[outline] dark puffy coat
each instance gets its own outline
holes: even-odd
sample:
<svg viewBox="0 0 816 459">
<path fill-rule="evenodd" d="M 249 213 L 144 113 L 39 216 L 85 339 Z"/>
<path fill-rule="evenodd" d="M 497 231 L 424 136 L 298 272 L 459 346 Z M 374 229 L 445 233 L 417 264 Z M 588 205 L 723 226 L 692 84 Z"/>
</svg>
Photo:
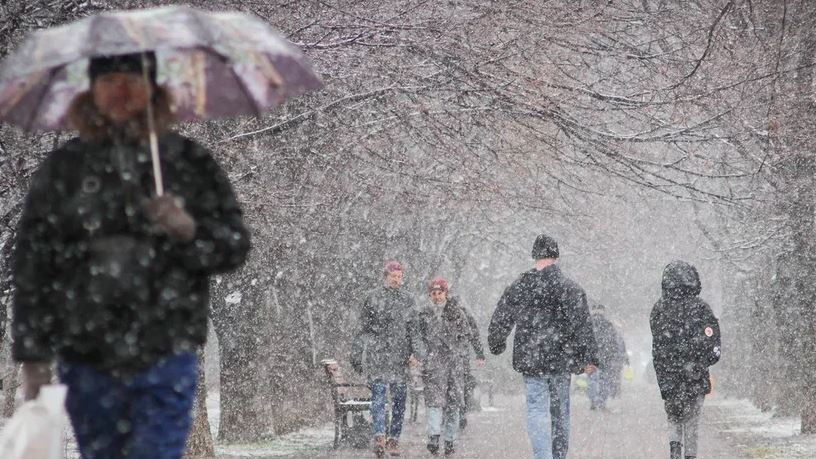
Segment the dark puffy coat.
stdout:
<svg viewBox="0 0 816 459">
<path fill-rule="evenodd" d="M 407 291 L 381 286 L 368 293 L 360 311 L 358 328 L 352 345 L 351 362 L 355 370 L 366 375 L 370 381 L 380 380 L 384 382 L 407 382 L 408 359 L 413 354 L 418 358 L 422 353 L 417 333 L 415 300 Z"/>
<path fill-rule="evenodd" d="M 506 346 L 506 340 L 512 329 L 516 327 L 513 351 L 513 365 L 515 370 L 525 375 L 580 373 L 588 363 L 598 365 L 598 351 L 590 319 L 585 292 L 578 284 L 564 276 L 559 268 L 553 265 L 542 270 L 531 270 L 524 273 L 504 292 L 491 319 L 488 332 L 488 343 L 492 354 L 501 354 Z"/>
<path fill-rule="evenodd" d="M 161 166 L 167 191 L 183 199 L 185 208 L 197 222 L 194 240 L 182 243 L 156 231 L 145 215 L 141 203 L 152 192 L 152 170 L 149 151 L 143 144 L 97 139 L 93 141 L 74 139 L 50 154 L 33 177 L 18 229 L 13 271 L 14 283 L 13 357 L 18 361 L 49 361 L 56 355 L 68 361 L 83 362 L 118 374 L 139 370 L 172 353 L 193 350 L 206 339 L 208 302 L 208 275 L 237 268 L 244 260 L 250 247 L 249 236 L 227 177 L 205 148 L 175 133 L 165 133 L 160 136 Z"/>
<path fill-rule="evenodd" d="M 701 287 L 699 276 L 695 268 L 687 263 L 678 261 L 670 263 L 664 270 L 662 282 L 663 293 L 661 299 L 655 304 L 650 317 L 650 323 L 653 340 L 652 347 L 654 366 L 662 397 L 666 401 L 674 400 L 685 401 L 692 400 L 711 391 L 708 368 L 720 359 L 720 330 L 718 321 L 708 304 L 698 297 Z"/>
</svg>

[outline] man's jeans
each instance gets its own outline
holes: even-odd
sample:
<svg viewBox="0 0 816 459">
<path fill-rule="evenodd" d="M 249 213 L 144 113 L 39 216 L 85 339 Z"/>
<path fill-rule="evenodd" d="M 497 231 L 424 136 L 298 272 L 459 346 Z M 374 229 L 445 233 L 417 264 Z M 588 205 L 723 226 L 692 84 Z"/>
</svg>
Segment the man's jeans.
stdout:
<svg viewBox="0 0 816 459">
<path fill-rule="evenodd" d="M 566 459 L 568 449 L 570 422 L 570 374 L 555 374 L 540 376 L 524 376 L 524 381 L 526 386 L 527 400 L 528 431 L 535 459 Z"/>
<path fill-rule="evenodd" d="M 391 410 L 390 425 L 388 431 L 388 437 L 396 439 L 400 438 L 403 422 L 407 392 L 407 383 L 392 383 L 388 384 L 381 381 L 374 381 L 371 385 L 372 398 L 370 411 L 372 419 L 372 427 L 374 435 L 384 435 L 386 432 L 386 395 L 389 388 L 391 395 Z"/>
<path fill-rule="evenodd" d="M 604 407 L 610 395 L 612 382 L 611 374 L 608 370 L 603 370 L 599 368 L 593 374 L 588 377 L 589 381 L 587 391 L 592 407 Z"/>
<path fill-rule="evenodd" d="M 132 377 L 125 379 L 115 378 L 86 364 L 61 362 L 58 368 L 61 381 L 68 386 L 66 405 L 82 457 L 88 459 L 126 458 L 131 459 L 177 459 L 182 457 L 191 423 L 191 413 L 197 379 L 197 356 L 192 353 L 183 353 L 166 358 Z"/>
</svg>

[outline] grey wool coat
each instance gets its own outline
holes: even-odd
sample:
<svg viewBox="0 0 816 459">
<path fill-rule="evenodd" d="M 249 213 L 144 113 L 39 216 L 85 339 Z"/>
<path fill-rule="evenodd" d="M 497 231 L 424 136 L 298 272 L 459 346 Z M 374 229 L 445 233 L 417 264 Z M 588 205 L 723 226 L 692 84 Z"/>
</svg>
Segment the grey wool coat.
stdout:
<svg viewBox="0 0 816 459">
<path fill-rule="evenodd" d="M 465 367 L 462 355 L 471 343 L 473 330 L 464 309 L 456 298 L 450 298 L 440 312 L 435 305 L 427 305 L 419 311 L 418 328 L 424 354 L 422 355 L 423 375 L 425 386 L 424 395 L 427 406 L 438 407 L 451 403 L 463 404 Z"/>
</svg>

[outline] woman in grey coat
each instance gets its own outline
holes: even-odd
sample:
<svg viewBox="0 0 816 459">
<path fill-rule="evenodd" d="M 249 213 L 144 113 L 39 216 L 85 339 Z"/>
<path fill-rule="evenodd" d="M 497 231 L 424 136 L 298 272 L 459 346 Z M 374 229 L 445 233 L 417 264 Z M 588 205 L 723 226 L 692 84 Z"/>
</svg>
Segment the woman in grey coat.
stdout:
<svg viewBox="0 0 816 459">
<path fill-rule="evenodd" d="M 428 286 L 430 303 L 419 311 L 418 325 L 420 338 L 424 352 L 423 363 L 424 394 L 427 408 L 428 428 L 428 450 L 433 454 L 438 454 L 440 438 L 444 419 L 444 452 L 445 456 L 453 454 L 455 442 L 459 426 L 459 414 L 464 402 L 464 383 L 465 369 L 462 357 L 463 350 L 469 345 L 472 331 L 465 313 L 458 300 L 448 296 L 448 284 L 443 278 L 434 278 Z"/>
</svg>

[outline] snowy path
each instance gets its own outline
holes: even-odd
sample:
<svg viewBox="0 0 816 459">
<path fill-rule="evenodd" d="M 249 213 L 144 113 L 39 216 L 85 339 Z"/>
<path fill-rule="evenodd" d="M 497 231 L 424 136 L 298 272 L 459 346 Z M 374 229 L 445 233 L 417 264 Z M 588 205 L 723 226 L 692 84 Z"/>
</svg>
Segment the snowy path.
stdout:
<svg viewBox="0 0 816 459">
<path fill-rule="evenodd" d="M 668 456 L 668 442 L 666 438 L 666 422 L 655 386 L 627 386 L 622 398 L 611 402 L 609 413 L 591 412 L 584 393 L 573 393 L 572 428 L 570 459 L 661 459 Z M 525 426 L 524 401 L 522 395 L 504 398 L 497 398 L 496 406 L 470 415 L 470 424 L 458 442 L 458 451 L 454 457 L 462 459 L 530 459 L 531 454 Z M 716 409 L 706 410 L 701 428 L 700 457 L 706 459 L 742 459 L 717 432 L 723 426 Z M 310 452 L 276 456 L 291 459 L 353 459 L 374 457 L 369 451 L 349 449 L 331 450 L 329 446 L 331 438 L 327 428 L 324 433 L 312 436 Z M 425 449 L 423 416 L 421 412 L 417 424 L 407 424 L 402 438 L 403 450 L 402 459 L 431 458 Z M 224 455 L 223 458 L 260 456 Z"/>
</svg>

